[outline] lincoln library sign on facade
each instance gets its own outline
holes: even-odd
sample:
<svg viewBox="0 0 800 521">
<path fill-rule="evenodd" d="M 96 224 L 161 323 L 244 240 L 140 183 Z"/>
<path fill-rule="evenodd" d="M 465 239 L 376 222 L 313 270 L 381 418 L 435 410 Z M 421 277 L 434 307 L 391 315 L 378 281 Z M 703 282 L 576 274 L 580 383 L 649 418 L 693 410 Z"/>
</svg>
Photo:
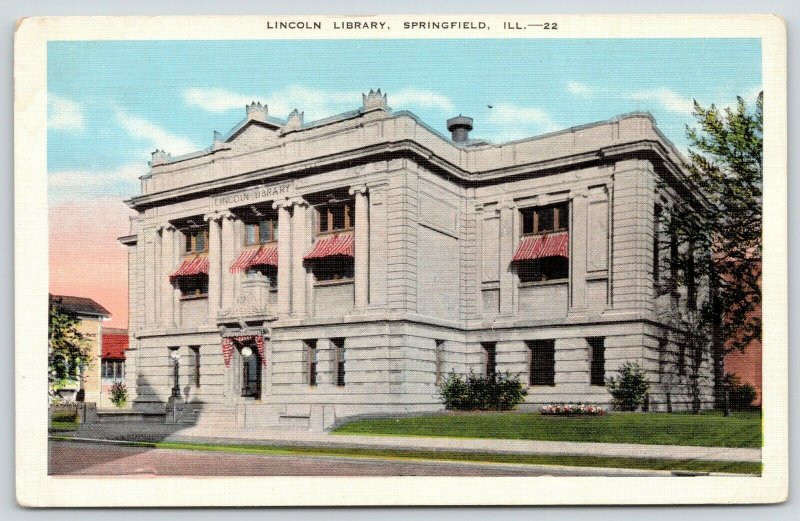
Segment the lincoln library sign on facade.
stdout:
<svg viewBox="0 0 800 521">
<path fill-rule="evenodd" d="M 209 149 L 178 157 L 156 150 L 139 194 L 127 202 L 137 213 L 130 234 L 119 239 L 129 247 L 130 342 L 126 373 L 136 408 L 156 412 L 178 403 L 176 421 L 215 418 L 252 425 L 326 429 L 344 417 L 440 410 L 437 383 L 450 374 L 510 372 L 530 386 L 522 410 L 547 403 L 609 403 L 606 379 L 628 360 L 646 368 L 651 380 L 650 410 L 687 407 L 688 393 L 674 391 L 687 383 L 681 349 L 671 340 L 660 310 L 664 305 L 690 305 L 695 297 L 659 291 L 660 214 L 678 203 L 691 208 L 697 191 L 688 184 L 679 155 L 645 112 L 499 145 L 470 137 L 473 120 L 459 115 L 447 121 L 452 136 L 441 136 L 410 112 L 390 110 L 385 94 L 370 91 L 358 109 L 310 123 L 296 110 L 285 120 L 276 119 L 258 102 L 246 107 L 246 118 L 225 136 L 216 133 Z M 711 402 L 710 368 L 703 366 L 704 400 Z"/>
</svg>

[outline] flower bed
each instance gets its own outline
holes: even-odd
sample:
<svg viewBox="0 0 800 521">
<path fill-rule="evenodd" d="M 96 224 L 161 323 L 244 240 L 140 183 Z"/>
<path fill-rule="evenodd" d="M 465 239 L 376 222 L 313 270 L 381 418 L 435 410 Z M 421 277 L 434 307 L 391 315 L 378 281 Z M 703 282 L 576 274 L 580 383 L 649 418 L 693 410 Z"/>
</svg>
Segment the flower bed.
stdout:
<svg viewBox="0 0 800 521">
<path fill-rule="evenodd" d="M 563 416 L 603 416 L 606 414 L 606 410 L 599 406 L 580 404 L 573 405 L 571 404 L 555 404 L 553 405 L 546 405 L 541 407 L 540 412 L 542 415 Z"/>
</svg>

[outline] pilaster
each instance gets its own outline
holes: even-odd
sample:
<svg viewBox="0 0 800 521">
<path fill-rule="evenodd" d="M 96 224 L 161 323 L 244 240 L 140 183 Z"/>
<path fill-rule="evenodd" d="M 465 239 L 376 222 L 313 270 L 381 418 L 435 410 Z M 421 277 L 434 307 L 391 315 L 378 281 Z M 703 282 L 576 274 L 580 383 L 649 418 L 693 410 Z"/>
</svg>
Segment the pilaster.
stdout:
<svg viewBox="0 0 800 521">
<path fill-rule="evenodd" d="M 208 258 L 209 262 L 208 285 L 208 315 L 211 320 L 215 320 L 218 314 L 220 305 L 221 285 L 221 255 L 220 214 L 215 212 L 204 216 L 204 220 L 208 222 L 209 230 Z"/>
<path fill-rule="evenodd" d="M 307 225 L 309 204 L 304 199 L 296 198 L 291 200 L 292 209 L 291 243 L 291 269 L 292 275 L 291 279 L 292 295 L 291 309 L 294 316 L 303 317 L 307 314 L 306 300 L 307 294 L 306 284 L 307 280 L 303 257 L 307 252 L 311 242 Z M 281 232 L 281 226 L 279 222 L 279 235 Z M 282 262 L 279 257 L 279 264 Z"/>
<path fill-rule="evenodd" d="M 220 275 L 219 279 L 220 283 L 220 300 L 218 305 L 223 309 L 230 309 L 235 302 L 237 278 L 236 274 L 231 274 L 229 268 L 235 262 L 235 258 L 239 249 L 239 235 L 237 232 L 237 219 L 235 215 L 229 211 L 220 211 L 219 218 L 221 230 L 220 245 Z"/>
<path fill-rule="evenodd" d="M 161 266 L 162 266 L 160 294 L 161 307 L 160 311 L 161 325 L 166 328 L 171 328 L 175 326 L 175 314 L 173 294 L 174 289 L 169 279 L 172 270 L 174 270 L 177 263 L 177 253 L 175 248 L 176 244 L 175 238 L 176 228 L 171 224 L 168 223 L 160 227 L 161 237 Z"/>
<path fill-rule="evenodd" d="M 588 312 L 587 299 L 587 244 L 588 224 L 587 220 L 588 212 L 588 189 L 572 191 L 571 196 L 572 204 L 570 234 L 570 315 L 584 315 Z"/>
<path fill-rule="evenodd" d="M 288 200 L 274 202 L 272 207 L 278 210 L 278 305 L 278 314 L 283 317 L 289 316 L 291 308 L 291 298 L 292 294 L 291 287 L 292 278 L 291 223 L 291 219 L 290 208 L 292 203 Z"/>
<path fill-rule="evenodd" d="M 354 278 L 355 306 L 356 310 L 362 310 L 368 305 L 369 297 L 369 207 L 366 186 L 355 186 L 350 188 L 349 193 L 355 196 L 355 219 L 354 242 L 355 255 L 354 264 Z"/>
<path fill-rule="evenodd" d="M 503 201 L 498 206 L 498 210 L 500 217 L 500 257 L 499 261 L 500 271 L 500 315 L 509 316 L 514 314 L 514 301 L 513 297 L 515 281 L 516 277 L 511 265 L 513 256 L 514 237 L 513 214 L 515 206 L 513 202 L 509 201 Z"/>
</svg>

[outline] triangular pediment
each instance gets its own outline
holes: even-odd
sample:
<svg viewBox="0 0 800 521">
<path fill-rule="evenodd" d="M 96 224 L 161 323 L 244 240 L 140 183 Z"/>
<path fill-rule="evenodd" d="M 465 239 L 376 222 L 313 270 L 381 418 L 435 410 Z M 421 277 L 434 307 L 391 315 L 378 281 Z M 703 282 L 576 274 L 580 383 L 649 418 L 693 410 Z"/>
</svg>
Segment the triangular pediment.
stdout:
<svg viewBox="0 0 800 521">
<path fill-rule="evenodd" d="M 226 141 L 229 147 L 234 150 L 244 151 L 260 149 L 267 145 L 278 138 L 278 132 L 280 127 L 276 125 L 259 121 L 251 120 L 245 123 L 242 127 L 236 130 Z"/>
</svg>

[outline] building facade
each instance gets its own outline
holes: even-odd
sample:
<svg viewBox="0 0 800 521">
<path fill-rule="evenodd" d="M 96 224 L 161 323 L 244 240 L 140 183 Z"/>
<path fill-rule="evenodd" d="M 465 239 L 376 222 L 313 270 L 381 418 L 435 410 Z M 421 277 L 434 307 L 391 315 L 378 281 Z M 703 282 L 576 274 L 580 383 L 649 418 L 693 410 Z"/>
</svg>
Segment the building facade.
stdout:
<svg viewBox="0 0 800 521">
<path fill-rule="evenodd" d="M 112 400 L 112 388 L 116 382 L 126 383 L 125 372 L 125 366 L 126 352 L 129 340 L 128 330 L 124 329 L 107 327 L 102 330 L 102 347 L 100 363 L 100 373 L 102 393 L 97 407 L 104 408 L 110 408 L 115 406 Z"/>
<path fill-rule="evenodd" d="M 442 136 L 407 111 L 392 112 L 383 93 L 369 91 L 360 109 L 308 123 L 297 110 L 284 121 L 269 116 L 266 106 L 255 103 L 246 107 L 246 118 L 225 136 L 216 133 L 209 149 L 179 157 L 154 151 L 151 172 L 141 178 L 142 192 L 127 202 L 137 213 L 129 235 L 119 239 L 129 247 L 130 313 L 126 374 L 138 408 L 162 409 L 168 401 L 180 402 L 185 415 L 225 417 L 246 424 L 326 428 L 347 416 L 441 410 L 436 384 L 449 373 L 513 373 L 530 387 L 523 409 L 546 403 L 609 403 L 605 382 L 624 361 L 636 361 L 651 377 L 650 409 L 683 408 L 688 404 L 680 348 L 671 341 L 659 309 L 688 297 L 660 290 L 660 212 L 701 203 L 686 180 L 678 153 L 643 112 L 502 145 L 470 138 L 472 119 L 460 116 L 447 121 L 452 137 Z M 710 373 L 704 365 L 703 394 L 710 401 Z"/>
<path fill-rule="evenodd" d="M 111 317 L 109 311 L 91 298 L 65 295 L 59 295 L 49 294 L 49 303 L 60 311 L 75 317 L 78 321 L 76 328 L 88 346 L 90 354 L 90 359 L 88 364 L 80 369 L 78 380 L 58 392 L 67 401 L 75 400 L 99 403 L 102 398 L 102 387 L 100 362 L 103 350 L 103 321 Z"/>
</svg>

